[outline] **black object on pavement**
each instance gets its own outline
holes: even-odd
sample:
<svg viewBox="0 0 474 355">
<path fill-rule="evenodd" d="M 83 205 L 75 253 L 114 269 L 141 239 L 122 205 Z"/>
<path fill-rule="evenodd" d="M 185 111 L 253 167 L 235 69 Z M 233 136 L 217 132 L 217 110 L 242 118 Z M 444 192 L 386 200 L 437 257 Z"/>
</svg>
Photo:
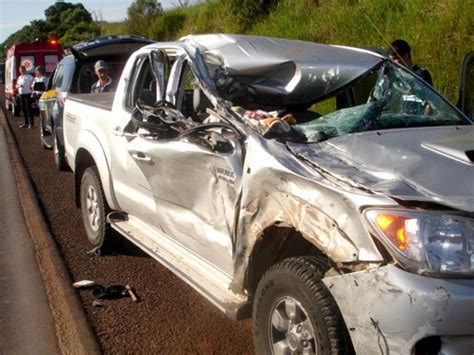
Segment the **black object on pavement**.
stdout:
<svg viewBox="0 0 474 355">
<path fill-rule="evenodd" d="M 93 288 L 92 293 L 95 299 L 116 299 L 124 297 L 129 297 L 129 294 L 125 286 L 119 285 L 112 285 L 110 286 L 100 286 Z"/>
</svg>

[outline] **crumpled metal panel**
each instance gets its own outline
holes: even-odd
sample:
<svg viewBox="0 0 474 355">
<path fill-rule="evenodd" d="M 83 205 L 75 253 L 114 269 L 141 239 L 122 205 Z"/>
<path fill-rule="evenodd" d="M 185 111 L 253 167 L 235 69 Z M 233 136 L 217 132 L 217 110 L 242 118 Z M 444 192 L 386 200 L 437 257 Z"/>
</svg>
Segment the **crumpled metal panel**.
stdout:
<svg viewBox="0 0 474 355">
<path fill-rule="evenodd" d="M 208 260 L 212 260 L 214 265 L 227 274 L 232 275 L 232 241 L 230 237 L 233 233 L 233 222 L 235 218 L 235 207 L 240 185 L 241 159 L 238 148 L 232 153 L 224 155 L 215 153 L 196 144 L 191 144 L 185 141 L 161 140 L 155 140 L 148 138 L 138 137 L 130 142 L 128 146 L 129 154 L 134 155 L 138 152 L 149 159 L 137 161 L 137 165 L 146 177 L 150 185 L 156 207 L 155 214 L 150 215 L 147 222 L 166 234 L 174 237 L 175 240 L 185 247 Z"/>
<path fill-rule="evenodd" d="M 408 201 L 429 201 L 457 209 L 474 212 L 474 163 L 469 160 L 466 151 L 474 150 L 474 126 L 452 126 L 450 127 L 428 127 L 409 129 L 365 132 L 337 137 L 321 143 L 307 144 L 287 143 L 293 153 L 341 180 L 354 186 L 378 193 L 383 193 L 395 198 Z"/>
<path fill-rule="evenodd" d="M 250 256 L 256 243 L 266 228 L 279 221 L 293 227 L 301 233 L 303 237 L 316 246 L 335 262 L 353 262 L 357 261 L 374 262 L 381 262 L 383 259 L 368 232 L 359 212 L 361 206 L 396 205 L 394 201 L 385 196 L 375 195 L 347 185 L 333 184 L 323 176 L 316 173 L 289 153 L 284 144 L 266 140 L 256 135 L 251 135 L 247 142 L 247 153 L 242 180 L 243 187 L 236 240 L 235 271 L 233 290 L 237 292 L 241 291 Z"/>
<path fill-rule="evenodd" d="M 462 349 L 472 351 L 474 343 L 474 280 L 451 280 L 430 278 L 409 273 L 392 265 L 388 265 L 349 274 L 324 278 L 323 281 L 336 301 L 349 331 L 357 354 L 410 354 L 415 344 L 421 339 L 431 336 L 441 336 L 442 342 L 447 341 L 442 346 L 442 354 L 467 354 L 471 352 L 456 352 L 451 349 Z"/>
<path fill-rule="evenodd" d="M 381 57 L 371 52 L 336 46 L 332 46 L 301 41 L 254 36 L 212 34 L 183 37 L 184 42 L 198 46 L 208 65 L 213 62 L 216 67 L 223 66 L 230 77 L 236 79 L 251 88 L 253 100 L 262 105 L 270 105 L 275 104 L 275 98 L 280 98 L 283 104 L 292 105 L 313 102 L 346 85 L 372 68 L 382 61 Z"/>
</svg>

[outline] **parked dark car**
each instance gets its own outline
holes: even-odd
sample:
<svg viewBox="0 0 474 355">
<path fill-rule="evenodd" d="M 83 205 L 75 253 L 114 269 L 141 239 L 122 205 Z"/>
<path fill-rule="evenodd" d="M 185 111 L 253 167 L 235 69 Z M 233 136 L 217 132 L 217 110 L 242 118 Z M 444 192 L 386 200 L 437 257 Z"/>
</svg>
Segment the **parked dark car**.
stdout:
<svg viewBox="0 0 474 355">
<path fill-rule="evenodd" d="M 69 93 L 85 93 L 90 92 L 92 84 L 97 81 L 94 71 L 94 63 L 100 59 L 107 62 L 109 69 L 109 74 L 113 81 L 117 83 L 128 57 L 135 51 L 143 46 L 155 42 L 152 40 L 136 36 L 109 36 L 96 39 L 73 46 L 70 51 L 58 64 L 49 83 L 47 90 L 39 100 L 40 114 L 40 127 L 41 143 L 44 148 L 54 149 L 55 162 L 59 170 L 67 170 L 67 165 L 64 156 L 64 141 L 62 132 L 63 122 L 63 111 L 64 103 Z"/>
</svg>

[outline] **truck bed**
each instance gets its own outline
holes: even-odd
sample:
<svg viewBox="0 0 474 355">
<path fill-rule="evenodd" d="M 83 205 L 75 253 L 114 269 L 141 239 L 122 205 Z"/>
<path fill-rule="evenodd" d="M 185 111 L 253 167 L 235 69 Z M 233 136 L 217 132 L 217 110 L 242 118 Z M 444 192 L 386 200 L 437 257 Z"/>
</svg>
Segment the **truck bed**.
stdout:
<svg viewBox="0 0 474 355">
<path fill-rule="evenodd" d="M 107 92 L 105 93 L 98 93 L 76 94 L 72 94 L 68 96 L 68 100 L 69 99 L 80 102 L 84 104 L 92 106 L 106 110 L 111 111 L 115 94 L 115 92 Z"/>
</svg>

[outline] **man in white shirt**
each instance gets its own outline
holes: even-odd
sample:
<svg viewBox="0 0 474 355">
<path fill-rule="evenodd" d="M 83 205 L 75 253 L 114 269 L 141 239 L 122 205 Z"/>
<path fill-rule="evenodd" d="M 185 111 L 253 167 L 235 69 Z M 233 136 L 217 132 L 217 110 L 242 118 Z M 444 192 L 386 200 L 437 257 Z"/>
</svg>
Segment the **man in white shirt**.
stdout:
<svg viewBox="0 0 474 355">
<path fill-rule="evenodd" d="M 22 124 L 18 127 L 23 128 L 27 127 L 29 128 L 33 128 L 34 122 L 34 116 L 33 116 L 31 95 L 32 91 L 31 88 L 33 81 L 32 75 L 28 74 L 26 70 L 26 67 L 22 65 L 20 68 L 20 75 L 17 80 L 16 87 L 20 96 L 21 101 L 21 105 L 24 116 L 24 124 Z"/>
</svg>

